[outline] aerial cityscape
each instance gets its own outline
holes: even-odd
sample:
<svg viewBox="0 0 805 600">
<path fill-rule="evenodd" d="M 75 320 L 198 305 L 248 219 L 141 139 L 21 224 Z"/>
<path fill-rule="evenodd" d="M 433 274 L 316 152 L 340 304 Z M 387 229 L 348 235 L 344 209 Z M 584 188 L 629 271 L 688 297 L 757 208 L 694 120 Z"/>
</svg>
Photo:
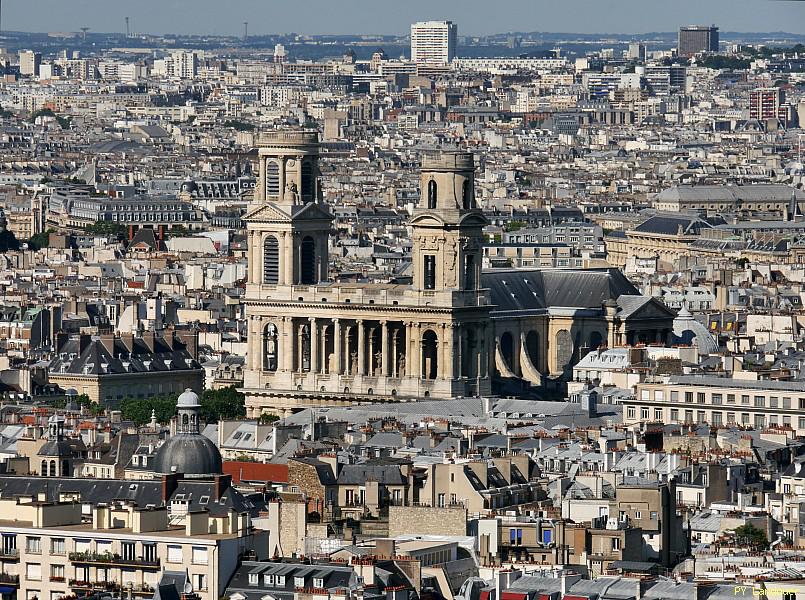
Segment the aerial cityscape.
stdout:
<svg viewBox="0 0 805 600">
<path fill-rule="evenodd" d="M 297 7 L 259 1 L 15 2 L 0 4 L 0 600 L 704 600 L 805 597 L 805 2 L 563 2 L 554 6 L 537 0 L 341 3 L 313 0 Z"/>
</svg>

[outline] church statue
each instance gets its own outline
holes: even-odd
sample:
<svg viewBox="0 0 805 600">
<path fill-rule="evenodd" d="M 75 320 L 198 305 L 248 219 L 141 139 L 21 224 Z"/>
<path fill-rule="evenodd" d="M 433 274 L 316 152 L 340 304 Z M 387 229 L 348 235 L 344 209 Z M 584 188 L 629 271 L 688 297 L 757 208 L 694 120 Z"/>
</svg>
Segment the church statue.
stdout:
<svg viewBox="0 0 805 600">
<path fill-rule="evenodd" d="M 289 182 L 285 187 L 284 195 L 284 199 L 285 203 L 293 204 L 297 203 L 299 198 L 297 186 L 294 182 Z"/>
<path fill-rule="evenodd" d="M 352 352 L 351 355 L 351 373 L 353 376 L 358 374 L 358 358 L 357 360 L 358 355 L 357 352 Z"/>
<path fill-rule="evenodd" d="M 374 355 L 375 369 L 374 368 L 375 374 L 376 374 L 381 371 L 382 367 L 382 353 L 383 352 L 379 351 Z"/>
<path fill-rule="evenodd" d="M 405 354 L 400 354 L 398 361 L 398 376 L 401 377 L 405 376 L 406 363 L 406 359 Z"/>
</svg>

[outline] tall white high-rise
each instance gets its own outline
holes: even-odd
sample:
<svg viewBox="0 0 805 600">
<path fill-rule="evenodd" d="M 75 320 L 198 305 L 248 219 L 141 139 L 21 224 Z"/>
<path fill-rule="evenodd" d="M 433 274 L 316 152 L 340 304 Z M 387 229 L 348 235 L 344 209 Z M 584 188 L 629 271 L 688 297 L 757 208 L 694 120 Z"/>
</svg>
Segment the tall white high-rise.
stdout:
<svg viewBox="0 0 805 600">
<path fill-rule="evenodd" d="M 29 50 L 21 50 L 19 56 L 20 74 L 24 76 L 30 76 L 34 77 L 39 75 L 42 55 L 40 53 Z"/>
<path fill-rule="evenodd" d="M 420 63 L 446 65 L 456 56 L 457 40 L 457 25 L 451 21 L 427 21 L 425 22 L 418 22 L 411 25 L 411 58 L 414 62 Z"/>
</svg>

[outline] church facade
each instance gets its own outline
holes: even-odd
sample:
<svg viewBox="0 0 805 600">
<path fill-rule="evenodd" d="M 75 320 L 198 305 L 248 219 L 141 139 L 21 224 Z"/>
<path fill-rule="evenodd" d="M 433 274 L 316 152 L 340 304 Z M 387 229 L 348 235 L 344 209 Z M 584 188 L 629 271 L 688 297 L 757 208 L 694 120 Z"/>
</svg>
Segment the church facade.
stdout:
<svg viewBox="0 0 805 600">
<path fill-rule="evenodd" d="M 447 152 L 424 158 L 420 176 L 421 198 L 409 221 L 412 240 L 412 285 L 336 283 L 328 280 L 328 246 L 333 214 L 320 198 L 318 133 L 300 128 L 262 134 L 259 151 L 259 176 L 254 199 L 244 219 L 247 224 L 249 269 L 244 303 L 248 325 L 248 352 L 243 385 L 249 417 L 269 413 L 281 416 L 306 407 L 493 394 L 493 381 L 508 377 L 541 386 L 544 376 L 563 377 L 584 346 L 659 341 L 671 334 L 673 314 L 657 302 L 643 297 L 616 270 L 552 272 L 513 270 L 481 273 L 485 220 L 474 199 L 474 155 L 467 152 Z M 621 304 L 628 304 L 628 320 Z M 637 297 L 625 302 L 620 296 Z"/>
</svg>

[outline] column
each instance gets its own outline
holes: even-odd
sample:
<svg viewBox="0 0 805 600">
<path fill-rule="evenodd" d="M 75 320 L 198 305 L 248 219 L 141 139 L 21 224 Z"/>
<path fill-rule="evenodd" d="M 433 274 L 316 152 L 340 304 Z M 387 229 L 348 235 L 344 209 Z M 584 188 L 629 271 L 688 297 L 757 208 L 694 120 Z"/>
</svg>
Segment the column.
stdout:
<svg viewBox="0 0 805 600">
<path fill-rule="evenodd" d="M 254 198 L 255 203 L 260 203 L 264 202 L 266 198 L 265 188 L 267 156 L 259 156 L 258 179 L 256 194 Z"/>
<path fill-rule="evenodd" d="M 294 347 L 293 340 L 293 326 L 291 317 L 282 317 L 282 330 L 280 334 L 280 342 L 282 350 L 281 356 L 282 370 L 286 372 L 292 371 Z"/>
<path fill-rule="evenodd" d="M 335 366 L 334 373 L 337 375 L 341 375 L 342 357 L 341 329 L 340 320 L 336 318 L 333 320 L 334 334 L 334 344 Z"/>
<path fill-rule="evenodd" d="M 389 375 L 389 349 L 388 328 L 388 324 L 385 320 L 381 322 L 381 342 L 382 346 L 381 351 L 381 376 L 385 377 Z"/>
<path fill-rule="evenodd" d="M 318 338 L 317 319 L 315 318 L 310 318 L 310 373 L 318 373 L 318 350 L 319 342 Z"/>
<path fill-rule="evenodd" d="M 358 368 L 357 375 L 364 375 L 368 372 L 366 371 L 365 350 L 365 328 L 363 320 L 358 319 L 357 322 L 358 335 L 357 340 Z M 371 354 L 370 356 L 370 365 L 371 363 Z"/>
<path fill-rule="evenodd" d="M 249 266 L 250 270 L 249 278 L 249 282 L 254 283 L 261 283 L 262 279 L 259 275 L 260 254 L 257 241 L 257 231 L 250 231 L 248 240 L 250 260 Z"/>
<path fill-rule="evenodd" d="M 286 162 L 284 157 L 277 160 L 279 167 L 279 202 L 282 202 L 284 198 L 285 184 L 285 176 Z"/>
<path fill-rule="evenodd" d="M 454 335 L 453 331 L 454 327 L 454 323 L 448 323 L 443 326 L 442 337 L 442 358 L 441 372 L 443 377 L 447 379 L 451 379 L 455 377 L 455 371 Z"/>
<path fill-rule="evenodd" d="M 280 247 L 280 254 L 279 285 L 289 285 L 291 281 L 289 277 L 289 273 L 291 258 L 287 245 L 289 233 L 285 231 L 281 232 L 279 241 Z"/>
<path fill-rule="evenodd" d="M 422 353 L 423 353 L 421 330 L 421 324 L 417 323 L 414 323 L 412 329 L 412 347 L 414 348 L 413 357 L 412 372 L 417 378 L 422 379 L 423 371 Z"/>
<path fill-rule="evenodd" d="M 369 329 L 368 344 L 368 375 L 373 376 L 375 375 L 375 365 L 374 356 L 375 352 L 374 343 L 374 335 L 376 328 L 373 327 Z"/>
<path fill-rule="evenodd" d="M 327 373 L 329 370 L 329 358 L 327 354 L 327 347 L 326 342 L 329 325 L 326 322 L 322 325 L 320 339 L 317 341 L 320 345 L 320 367 L 319 372 L 323 374 Z"/>
<path fill-rule="evenodd" d="M 297 351 L 296 372 L 303 372 L 304 352 L 303 327 L 302 324 L 295 325 L 294 338 L 296 341 Z"/>
<path fill-rule="evenodd" d="M 343 370 L 344 374 L 352 377 L 353 371 L 357 366 L 357 360 L 354 364 L 352 359 L 351 336 L 351 332 L 354 325 L 350 324 L 346 324 L 344 328 L 344 336 L 345 364 Z"/>
<path fill-rule="evenodd" d="M 399 370 L 398 349 L 399 338 L 400 330 L 395 328 L 392 334 L 391 348 L 391 352 L 390 356 L 391 360 L 391 373 L 392 377 L 396 378 L 400 376 Z"/>
<path fill-rule="evenodd" d="M 258 353 L 255 348 L 263 348 L 264 342 L 262 332 L 258 333 L 256 325 L 256 316 L 252 315 L 249 319 L 248 324 L 249 329 L 248 334 L 248 341 L 249 369 L 253 370 L 257 370 L 256 357 Z"/>
</svg>

